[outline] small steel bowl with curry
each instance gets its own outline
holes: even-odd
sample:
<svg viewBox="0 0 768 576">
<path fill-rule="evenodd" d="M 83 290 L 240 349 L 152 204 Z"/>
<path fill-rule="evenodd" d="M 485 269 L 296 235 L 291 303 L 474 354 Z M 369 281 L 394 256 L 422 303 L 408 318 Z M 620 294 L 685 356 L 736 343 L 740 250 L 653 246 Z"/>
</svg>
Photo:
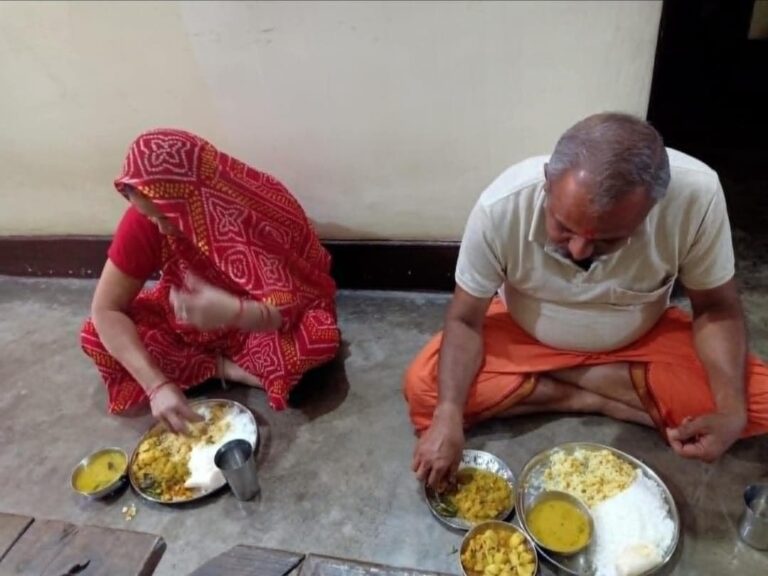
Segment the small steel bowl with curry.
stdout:
<svg viewBox="0 0 768 576">
<path fill-rule="evenodd" d="M 582 550 L 588 546 L 594 532 L 593 520 L 589 508 L 579 499 L 568 493 L 557 491 L 547 491 L 540 494 L 526 514 L 525 526 L 529 534 L 537 545 L 548 550 L 564 555 L 572 555 Z"/>
<path fill-rule="evenodd" d="M 127 455 L 121 448 L 106 448 L 97 451 L 87 456 L 76 465 L 71 476 L 71 486 L 74 491 L 89 498 L 96 499 L 108 496 L 124 485 L 127 477 L 127 466 L 128 460 Z"/>
</svg>

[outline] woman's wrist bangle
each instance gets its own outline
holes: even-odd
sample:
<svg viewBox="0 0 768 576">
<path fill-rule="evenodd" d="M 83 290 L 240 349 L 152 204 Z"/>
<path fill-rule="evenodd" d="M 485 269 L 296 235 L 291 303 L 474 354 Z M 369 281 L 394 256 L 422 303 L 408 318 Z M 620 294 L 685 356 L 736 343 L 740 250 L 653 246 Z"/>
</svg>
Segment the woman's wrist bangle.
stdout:
<svg viewBox="0 0 768 576">
<path fill-rule="evenodd" d="M 150 403 L 154 397 L 158 390 L 165 386 L 173 383 L 171 380 L 167 379 L 150 389 L 147 393 Z"/>
</svg>

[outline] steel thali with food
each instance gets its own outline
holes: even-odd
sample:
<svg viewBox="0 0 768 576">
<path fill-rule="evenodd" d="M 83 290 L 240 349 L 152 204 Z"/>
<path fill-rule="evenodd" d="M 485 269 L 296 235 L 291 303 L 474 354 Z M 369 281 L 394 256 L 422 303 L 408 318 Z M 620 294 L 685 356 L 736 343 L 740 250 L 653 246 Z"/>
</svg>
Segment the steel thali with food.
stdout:
<svg viewBox="0 0 768 576">
<path fill-rule="evenodd" d="M 502 478 L 511 489 L 510 505 L 492 520 L 504 520 L 512 514 L 515 506 L 515 476 L 507 465 L 498 457 L 490 453 L 479 450 L 467 449 L 463 451 L 459 470 L 466 468 L 473 468 L 491 472 Z M 424 496 L 431 512 L 435 518 L 445 525 L 454 529 L 466 531 L 471 529 L 476 523 L 467 520 L 457 515 L 448 502 L 436 491 L 424 484 L 423 488 Z"/>
<path fill-rule="evenodd" d="M 132 453 L 128 467 L 128 477 L 132 487 L 138 494 L 147 500 L 163 504 L 181 504 L 193 502 L 209 496 L 226 486 L 226 482 L 222 476 L 205 488 L 190 489 L 188 494 L 183 497 L 168 499 L 161 498 L 136 472 L 136 462 L 142 445 L 149 439 L 161 434 L 171 434 L 163 425 L 158 423 L 152 426 L 141 438 Z M 259 434 L 257 422 L 251 411 L 240 403 L 225 399 L 210 399 L 190 402 L 190 407 L 197 412 L 212 410 L 216 407 L 221 407 L 226 410 L 228 414 L 243 414 L 252 426 L 253 433 L 251 437 L 243 438 L 249 441 L 256 451 L 258 446 Z"/>
<path fill-rule="evenodd" d="M 537 498 L 545 489 L 543 479 L 545 471 L 550 467 L 552 456 L 559 453 L 570 455 L 578 451 L 598 451 L 607 450 L 620 459 L 640 470 L 659 487 L 668 509 L 674 528 L 672 539 L 662 556 L 661 563 L 641 575 L 648 576 L 657 572 L 670 561 L 677 547 L 680 536 L 680 519 L 675 502 L 668 488 L 657 474 L 643 462 L 624 452 L 609 446 L 594 443 L 574 442 L 559 445 L 538 454 L 529 460 L 521 472 L 517 487 L 516 499 L 517 519 L 525 531 L 530 532 L 526 523 L 526 515 Z M 558 554 L 536 545 L 540 556 L 547 560 L 561 573 L 576 576 L 594 576 L 596 572 L 594 561 L 596 540 L 594 536 L 592 543 L 582 551 L 572 555 Z"/>
</svg>

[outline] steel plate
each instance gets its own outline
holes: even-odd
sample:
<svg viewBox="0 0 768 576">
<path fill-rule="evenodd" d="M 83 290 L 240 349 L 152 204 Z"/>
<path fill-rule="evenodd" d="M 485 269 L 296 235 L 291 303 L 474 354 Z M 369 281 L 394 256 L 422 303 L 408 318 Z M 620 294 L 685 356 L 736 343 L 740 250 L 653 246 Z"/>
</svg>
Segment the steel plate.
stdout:
<svg viewBox="0 0 768 576">
<path fill-rule="evenodd" d="M 141 444 L 150 436 L 159 431 L 162 425 L 158 423 L 152 426 L 139 440 L 131 456 L 128 468 L 128 476 L 132 487 L 140 496 L 150 501 L 162 504 L 182 504 L 196 501 L 215 493 L 226 485 L 226 481 L 222 480 L 207 490 L 198 489 L 191 497 L 172 500 L 163 500 L 152 495 L 141 489 L 134 473 L 134 462 Z M 252 421 L 255 433 L 253 438 L 246 438 L 254 447 L 255 451 L 258 447 L 259 432 L 257 422 L 251 411 L 240 403 L 226 399 L 195 400 L 189 404 L 192 409 L 204 406 L 226 405 L 234 410 L 246 413 Z"/>
<path fill-rule="evenodd" d="M 510 487 L 511 493 L 510 506 L 493 520 L 504 520 L 512 514 L 515 506 L 515 476 L 507 465 L 499 458 L 494 455 L 484 451 L 467 449 L 463 451 L 462 460 L 458 469 L 470 467 L 488 471 L 502 477 Z M 424 484 L 423 489 L 424 496 L 431 512 L 440 522 L 452 528 L 465 531 L 470 530 L 476 524 L 459 517 L 447 517 L 440 514 L 438 510 L 439 506 L 437 496 L 434 490 Z"/>
<path fill-rule="evenodd" d="M 577 442 L 562 444 L 538 454 L 528 461 L 521 472 L 518 487 L 516 504 L 518 513 L 517 518 L 523 529 L 529 532 L 526 522 L 526 511 L 543 488 L 541 480 L 544 471 L 549 467 L 551 456 L 559 451 L 570 455 L 577 450 L 586 450 L 591 451 L 608 450 L 618 457 L 626 461 L 636 468 L 642 470 L 645 475 L 659 486 L 669 509 L 669 513 L 674 526 L 673 538 L 663 555 L 661 564 L 639 576 L 648 576 L 657 572 L 671 559 L 677 547 L 680 536 L 680 519 L 675 502 L 668 488 L 657 474 L 642 461 L 618 449 L 602 444 Z M 594 550 L 596 539 L 596 534 L 589 547 L 579 553 L 569 556 L 557 554 L 537 546 L 538 553 L 550 562 L 563 573 L 575 576 L 594 576 L 596 573 L 593 561 Z"/>
</svg>

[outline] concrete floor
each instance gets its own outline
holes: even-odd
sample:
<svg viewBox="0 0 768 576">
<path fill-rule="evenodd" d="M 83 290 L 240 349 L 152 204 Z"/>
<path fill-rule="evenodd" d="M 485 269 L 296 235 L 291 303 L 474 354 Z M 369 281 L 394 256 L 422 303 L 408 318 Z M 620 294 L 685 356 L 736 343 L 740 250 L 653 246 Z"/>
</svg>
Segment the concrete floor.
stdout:
<svg viewBox="0 0 768 576">
<path fill-rule="evenodd" d="M 152 419 L 148 416 L 131 419 L 110 417 L 104 411 L 104 394 L 97 373 L 78 347 L 78 328 L 88 309 L 94 282 L 0 279 L 0 438 L 0 511 L 162 534 L 169 546 L 156 572 L 158 576 L 184 575 L 208 559 L 238 543 L 320 553 L 416 568 L 456 573 L 459 535 L 442 527 L 430 516 L 408 466 L 414 442 L 400 391 L 402 369 L 440 324 L 446 296 L 342 292 L 339 304 L 345 347 L 342 359 L 313 377 L 297 409 L 277 414 L 267 409 L 261 392 L 237 387 L 225 393 L 211 386 L 203 393 L 234 398 L 251 406 L 257 413 L 263 435 L 260 470 L 263 493 L 260 502 L 240 503 L 226 492 L 195 506 L 176 508 L 148 504 L 128 490 L 112 503 L 84 501 L 69 490 L 70 469 L 85 453 L 110 444 L 131 450 Z M 679 505 L 685 534 L 671 574 L 768 574 L 768 554 L 755 552 L 738 542 L 735 526 L 741 509 L 741 493 L 748 483 L 768 480 L 768 442 L 765 438 L 739 442 L 718 464 L 710 465 L 678 459 L 653 431 L 599 417 L 529 417 L 482 426 L 468 435 L 468 445 L 498 454 L 517 472 L 534 453 L 564 441 L 587 440 L 611 444 L 645 460 L 666 480 Z M 754 349 L 768 354 L 768 274 L 765 267 L 747 265 L 745 300 L 749 308 Z M 134 502 L 139 514 L 129 523 L 124 520 L 120 508 Z"/>
</svg>

